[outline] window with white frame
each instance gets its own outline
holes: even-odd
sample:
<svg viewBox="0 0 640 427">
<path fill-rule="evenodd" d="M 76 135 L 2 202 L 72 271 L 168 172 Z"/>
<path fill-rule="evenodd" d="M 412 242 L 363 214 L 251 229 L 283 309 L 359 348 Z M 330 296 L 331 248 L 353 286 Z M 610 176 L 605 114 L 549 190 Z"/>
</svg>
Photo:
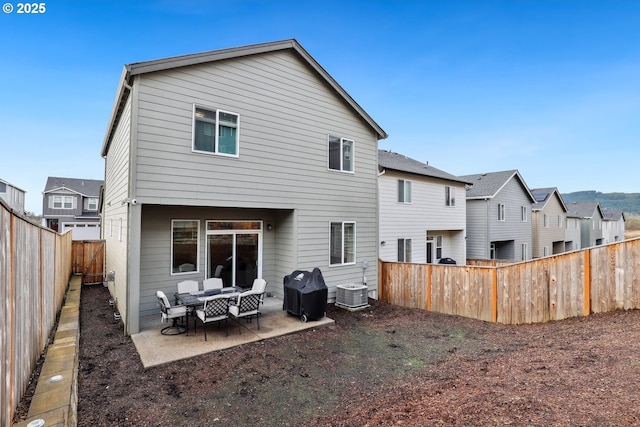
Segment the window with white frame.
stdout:
<svg viewBox="0 0 640 427">
<path fill-rule="evenodd" d="M 400 238 L 398 240 L 398 262 L 411 262 L 412 256 L 412 239 Z"/>
<path fill-rule="evenodd" d="M 455 205 L 455 188 L 450 186 L 445 186 L 445 205 L 448 207 L 454 207 Z"/>
<path fill-rule="evenodd" d="M 563 227 L 563 220 L 562 215 L 558 215 L 558 226 L 559 228 Z"/>
<path fill-rule="evenodd" d="M 172 262 L 171 267 L 171 274 L 190 273 L 199 271 L 198 255 L 199 251 L 199 220 L 171 220 L 171 258 Z"/>
<path fill-rule="evenodd" d="M 74 196 L 69 196 L 55 195 L 50 197 L 50 207 L 54 209 L 74 209 Z"/>
<path fill-rule="evenodd" d="M 412 203 L 412 181 L 400 179 L 398 181 L 398 203 Z"/>
<path fill-rule="evenodd" d="M 503 204 L 498 204 L 498 221 L 505 221 L 505 205 Z"/>
<path fill-rule="evenodd" d="M 521 245 L 521 249 L 522 253 L 521 256 L 521 260 L 523 261 L 527 260 L 528 250 L 528 244 L 526 243 L 522 243 Z"/>
<path fill-rule="evenodd" d="M 543 225 L 546 229 L 549 225 L 548 220 L 548 214 L 544 214 L 543 217 Z"/>
<path fill-rule="evenodd" d="M 548 256 L 548 248 L 549 247 L 545 246 L 543 248 L 543 255 L 544 257 Z"/>
<path fill-rule="evenodd" d="M 354 172 L 354 142 L 355 141 L 330 135 L 328 137 L 328 166 L 330 170 L 349 172 Z"/>
<path fill-rule="evenodd" d="M 98 198 L 88 198 L 87 205 L 87 210 L 94 211 L 98 209 Z"/>
<path fill-rule="evenodd" d="M 528 220 L 528 211 L 526 206 L 522 206 L 521 209 L 521 221 L 523 222 L 527 222 Z"/>
<path fill-rule="evenodd" d="M 330 265 L 340 265 L 355 264 L 356 237 L 356 223 L 354 222 L 344 221 L 346 222 L 330 222 Z"/>
<path fill-rule="evenodd" d="M 239 115 L 231 112 L 215 109 L 210 109 L 199 107 L 194 104 L 193 123 L 193 143 L 192 147 L 193 151 L 207 153 L 234 156 L 238 157 L 239 149 Z"/>
<path fill-rule="evenodd" d="M 443 243 L 443 236 L 441 235 L 436 235 L 436 257 L 437 259 L 441 259 L 442 257 Z"/>
</svg>

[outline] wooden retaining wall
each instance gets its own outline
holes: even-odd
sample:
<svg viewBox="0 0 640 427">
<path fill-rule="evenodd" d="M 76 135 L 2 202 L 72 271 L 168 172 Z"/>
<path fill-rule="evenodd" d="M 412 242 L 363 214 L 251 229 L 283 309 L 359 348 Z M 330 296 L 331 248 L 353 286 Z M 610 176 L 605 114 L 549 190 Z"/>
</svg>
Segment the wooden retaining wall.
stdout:
<svg viewBox="0 0 640 427">
<path fill-rule="evenodd" d="M 537 323 L 616 310 L 640 308 L 640 239 L 626 241 L 514 264 L 491 266 L 464 266 L 411 264 L 379 261 L 379 299 L 393 304 L 507 324 Z"/>
<path fill-rule="evenodd" d="M 60 308 L 71 276 L 71 253 L 72 245 L 71 232 L 61 235 L 35 224 L 20 216 L 13 213 L 4 202 L 0 200 L 0 426 L 11 425 L 13 414 L 28 385 L 31 374 L 46 345 Z"/>
</svg>

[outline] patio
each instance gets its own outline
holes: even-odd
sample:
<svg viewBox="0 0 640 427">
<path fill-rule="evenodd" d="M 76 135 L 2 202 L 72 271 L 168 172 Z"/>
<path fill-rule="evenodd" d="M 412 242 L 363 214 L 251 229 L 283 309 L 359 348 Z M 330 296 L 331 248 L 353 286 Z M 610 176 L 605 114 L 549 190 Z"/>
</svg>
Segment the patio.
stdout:
<svg viewBox="0 0 640 427">
<path fill-rule="evenodd" d="M 248 322 L 240 320 L 242 334 L 238 330 L 238 325 L 234 318 L 229 318 L 229 336 L 226 336 L 224 324 L 212 324 L 206 325 L 208 342 L 204 340 L 204 326 L 198 320 L 197 331 L 193 331 L 193 319 L 189 320 L 189 335 L 185 334 L 175 335 L 161 335 L 160 330 L 168 324 L 160 322 L 160 309 L 157 315 L 142 317 L 141 322 L 141 332 L 130 336 L 137 350 L 144 368 L 155 366 L 178 360 L 189 358 L 211 352 L 225 349 L 248 343 L 324 326 L 335 325 L 334 320 L 327 317 L 317 320 L 302 322 L 299 317 L 291 315 L 283 309 L 283 300 L 276 297 L 266 297 L 260 308 L 261 314 L 259 331 L 255 320 Z"/>
</svg>

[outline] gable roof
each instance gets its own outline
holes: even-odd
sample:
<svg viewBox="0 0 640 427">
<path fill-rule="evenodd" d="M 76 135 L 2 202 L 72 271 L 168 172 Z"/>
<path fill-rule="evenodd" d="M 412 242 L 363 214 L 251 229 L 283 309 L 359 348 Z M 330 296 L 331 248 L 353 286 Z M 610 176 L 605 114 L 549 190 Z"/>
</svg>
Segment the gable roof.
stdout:
<svg viewBox="0 0 640 427">
<path fill-rule="evenodd" d="M 603 218 L 605 220 L 615 221 L 619 221 L 621 219 L 626 222 L 626 218 L 623 211 L 622 210 L 612 209 L 602 208 Z"/>
<path fill-rule="evenodd" d="M 545 188 L 531 189 L 531 193 L 532 193 L 536 201 L 533 205 L 532 208 L 533 211 L 542 210 L 552 198 L 555 195 L 562 207 L 565 213 L 568 210 L 560 193 L 556 187 L 551 187 L 549 188 Z"/>
<path fill-rule="evenodd" d="M 568 208 L 567 215 L 568 217 L 581 218 L 593 218 L 594 214 L 598 211 L 603 219 L 604 217 L 603 212 L 598 202 L 590 201 L 583 202 L 573 202 L 568 204 L 567 207 Z"/>
<path fill-rule="evenodd" d="M 517 170 L 502 171 L 487 173 L 475 174 L 460 176 L 459 178 L 469 181 L 472 185 L 467 191 L 467 200 L 474 199 L 486 199 L 495 197 L 512 178 L 516 178 L 519 182 L 525 192 L 529 197 L 532 203 L 537 202 L 523 179 Z"/>
<path fill-rule="evenodd" d="M 467 184 L 471 183 L 458 177 L 411 158 L 398 153 L 379 149 L 378 152 L 378 163 L 380 171 L 388 169 L 413 174 Z"/>
<path fill-rule="evenodd" d="M 119 121 L 126 101 L 131 90 L 132 77 L 136 75 L 224 60 L 284 50 L 290 50 L 295 53 L 340 97 L 373 129 L 379 139 L 385 139 L 388 135 L 362 108 L 295 39 L 278 41 L 185 55 L 129 64 L 124 66 L 118 87 L 112 111 L 101 151 L 102 157 L 106 156 L 111 139 Z"/>
<path fill-rule="evenodd" d="M 100 193 L 100 187 L 104 184 L 102 180 L 83 179 L 56 177 L 48 177 L 46 185 L 43 194 L 53 192 L 64 189 L 74 192 L 86 197 L 98 197 Z"/>
</svg>

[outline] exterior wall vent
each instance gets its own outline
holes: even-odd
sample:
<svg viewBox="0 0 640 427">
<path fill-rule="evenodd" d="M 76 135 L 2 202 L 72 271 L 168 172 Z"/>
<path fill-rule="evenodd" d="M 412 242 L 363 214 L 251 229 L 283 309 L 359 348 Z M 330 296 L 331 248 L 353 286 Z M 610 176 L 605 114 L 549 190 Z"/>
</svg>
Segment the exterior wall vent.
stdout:
<svg viewBox="0 0 640 427">
<path fill-rule="evenodd" d="M 368 286 L 361 284 L 344 284 L 336 286 L 336 305 L 349 310 L 357 310 L 369 307 L 368 300 Z"/>
</svg>

